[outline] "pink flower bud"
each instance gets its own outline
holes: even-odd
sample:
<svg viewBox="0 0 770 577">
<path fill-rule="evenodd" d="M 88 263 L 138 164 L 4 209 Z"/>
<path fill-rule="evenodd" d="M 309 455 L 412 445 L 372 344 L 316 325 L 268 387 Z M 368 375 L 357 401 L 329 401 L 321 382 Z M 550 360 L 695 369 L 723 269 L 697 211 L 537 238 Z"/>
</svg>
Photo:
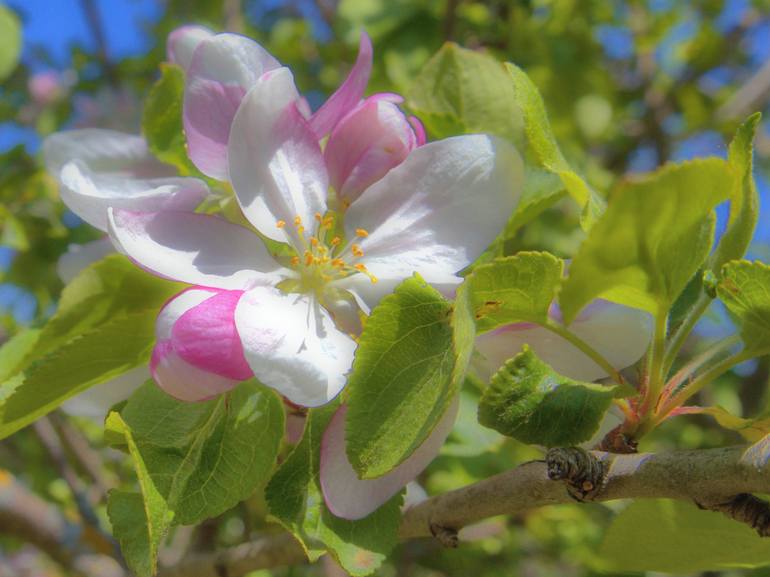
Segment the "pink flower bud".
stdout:
<svg viewBox="0 0 770 577">
<path fill-rule="evenodd" d="M 48 71 L 34 74 L 28 81 L 28 89 L 33 101 L 39 105 L 46 105 L 52 103 L 62 96 L 64 91 L 61 78 L 55 71 Z"/>
<path fill-rule="evenodd" d="M 425 133 L 416 117 L 408 118 L 396 105 L 404 100 L 396 94 L 376 94 L 364 100 L 337 124 L 331 134 L 324 153 L 331 183 L 344 203 L 351 203 L 369 186 L 380 179 L 392 168 L 400 164 L 413 149 L 425 143 Z"/>
<path fill-rule="evenodd" d="M 182 292 L 167 303 L 159 314 L 156 323 L 157 342 L 153 351 L 150 367 L 153 378 L 162 389 L 175 398 L 185 401 L 199 401 L 208 399 L 233 388 L 240 382 L 251 378 L 253 374 L 244 357 L 242 346 L 235 327 L 234 312 L 243 292 L 196 287 Z"/>
</svg>

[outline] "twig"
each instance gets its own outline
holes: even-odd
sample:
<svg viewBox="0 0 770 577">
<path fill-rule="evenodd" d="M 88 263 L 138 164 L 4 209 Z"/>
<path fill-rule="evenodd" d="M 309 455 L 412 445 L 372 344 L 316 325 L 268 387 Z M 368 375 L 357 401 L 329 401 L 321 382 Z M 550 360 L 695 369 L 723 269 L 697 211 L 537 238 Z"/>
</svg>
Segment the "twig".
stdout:
<svg viewBox="0 0 770 577">
<path fill-rule="evenodd" d="M 0 468 L 0 533 L 22 540 L 36 547 L 44 552 L 65 569 L 77 575 L 96 577 L 123 576 L 123 571 L 115 562 L 109 563 L 109 559 L 102 555 L 94 555 L 93 552 L 99 550 L 101 546 L 99 540 L 93 542 L 94 534 L 82 526 L 67 520 L 57 507 L 46 502 L 29 491 L 8 472 Z M 88 570 L 95 565 L 94 561 L 101 561 L 99 571 Z"/>
<path fill-rule="evenodd" d="M 408 510 L 402 520 L 399 536 L 405 540 L 440 534 L 449 538 L 463 527 L 500 514 L 515 515 L 547 505 L 574 502 L 575 497 L 567 490 L 566 483 L 576 483 L 594 502 L 628 498 L 668 498 L 695 502 L 717 511 L 719 504 L 734 504 L 741 494 L 770 493 L 770 464 L 745 447 L 728 448 L 664 453 L 619 455 L 593 451 L 576 460 L 570 457 L 557 467 L 557 460 L 528 462 L 510 471 L 430 499 Z M 189 557 L 180 565 L 161 572 L 160 577 L 242 577 L 251 571 L 306 562 L 302 549 L 287 533 L 273 537 L 268 537 L 220 552 Z M 758 509 L 744 507 L 741 501 L 734 507 L 736 520 L 752 522 L 758 518 L 752 514 Z"/>
</svg>

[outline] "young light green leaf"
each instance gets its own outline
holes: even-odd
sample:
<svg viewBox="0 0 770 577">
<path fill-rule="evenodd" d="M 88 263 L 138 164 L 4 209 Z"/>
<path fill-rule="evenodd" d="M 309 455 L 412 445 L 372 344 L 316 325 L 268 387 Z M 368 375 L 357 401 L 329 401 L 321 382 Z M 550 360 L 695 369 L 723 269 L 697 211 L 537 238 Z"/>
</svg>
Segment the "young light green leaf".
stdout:
<svg viewBox="0 0 770 577">
<path fill-rule="evenodd" d="M 711 416 L 716 420 L 718 424 L 726 429 L 738 432 L 740 435 L 749 441 L 758 441 L 770 433 L 770 411 L 765 411 L 761 414 L 752 418 L 745 418 L 734 415 L 722 407 L 718 406 L 711 406 L 705 407 L 688 405 L 677 409 L 675 415 L 686 415 L 701 414 Z"/>
<path fill-rule="evenodd" d="M 576 381 L 558 374 L 534 355 L 526 345 L 522 352 L 510 360 L 494 375 L 479 404 L 478 417 L 481 424 L 525 443 L 544 445 L 548 447 L 574 445 L 589 440 L 598 429 L 604 416 L 613 399 L 622 392 L 619 386 L 608 386 Z"/>
<path fill-rule="evenodd" d="M 186 143 L 183 128 L 183 104 L 185 77 L 183 69 L 175 64 L 163 63 L 161 67 L 161 76 L 152 87 L 145 102 L 142 119 L 142 130 L 150 149 L 158 159 L 176 167 L 182 175 L 190 175 L 199 176 L 199 173 L 187 156 Z"/>
<path fill-rule="evenodd" d="M 731 568 L 747 568 L 767 565 L 770 558 L 770 540 L 760 537 L 749 526 L 737 522 L 717 513 L 700 509 L 693 504 L 670 500 L 640 500 L 632 503 L 616 517 L 606 534 L 599 553 L 601 558 L 609 562 L 614 571 L 633 572 L 653 571 L 670 574 L 684 575 Z"/>
<path fill-rule="evenodd" d="M 336 517 L 329 512 L 324 503 L 319 478 L 320 449 L 323 432 L 337 409 L 337 403 L 332 403 L 324 407 L 310 411 L 302 440 L 277 471 L 266 488 L 266 496 L 271 515 L 297 538 L 312 562 L 328 551 L 347 572 L 355 577 L 369 575 L 378 568 L 396 544 L 400 515 L 401 495 L 396 495 L 372 514 L 361 520 L 351 521 Z"/>
<path fill-rule="evenodd" d="M 727 198 L 733 183 L 732 172 L 725 160 L 710 158 L 678 164 L 671 164 L 642 179 L 627 182 L 611 198 L 606 212 L 592 229 L 572 262 L 560 295 L 560 302 L 566 323 L 570 323 L 584 306 L 597 297 L 603 297 L 618 303 L 648 311 L 655 315 L 666 314 L 692 277 L 706 259 L 712 244 L 715 224 L 714 207 Z"/>
<path fill-rule="evenodd" d="M 151 381 L 133 394 L 121 413 L 136 439 L 140 454 L 149 472 L 174 512 L 174 522 L 180 524 L 192 524 L 220 514 L 252 494 L 257 488 L 265 483 L 273 469 L 284 431 L 284 413 L 281 400 L 272 390 L 252 382 L 243 383 L 228 394 L 203 403 L 188 403 L 175 400 L 164 393 Z"/>
<path fill-rule="evenodd" d="M 108 427 L 113 431 L 122 433 L 133 461 L 142 495 L 112 490 L 108 497 L 108 514 L 113 527 L 113 532 L 120 543 L 123 554 L 130 568 L 140 577 L 149 577 L 155 574 L 159 547 L 172 523 L 174 515 L 166 499 L 159 490 L 149 473 L 138 447 L 129 428 L 118 413 L 112 411 L 107 418 Z"/>
<path fill-rule="evenodd" d="M 18 18 L 14 12 L 7 7 L 0 5 L 0 82 L 6 79 L 14 70 L 18 63 L 22 45 L 22 29 Z"/>
<path fill-rule="evenodd" d="M 440 293 L 416 275 L 401 283 L 392 294 L 384 298 L 368 318 L 355 355 L 352 372 L 348 380 L 347 451 L 350 462 L 362 478 L 373 478 L 385 474 L 409 457 L 425 440 L 446 411 L 460 384 L 453 379 L 455 364 L 453 350 L 453 330 L 450 324 L 451 306 Z"/>
<path fill-rule="evenodd" d="M 722 269 L 722 278 L 717 286 L 717 294 L 729 311 L 737 320 L 741 328 L 741 336 L 748 351 L 757 353 L 770 352 L 770 266 L 758 261 L 753 262 L 745 261 L 734 261 L 725 265 Z"/>
<path fill-rule="evenodd" d="M 510 62 L 505 65 L 514 94 L 515 100 L 522 114 L 529 143 L 542 166 L 560 177 L 566 190 L 583 209 L 581 220 L 584 229 L 589 230 L 607 207 L 604 199 L 595 191 L 575 172 L 571 168 L 564 157 L 556 141 L 551 129 L 544 103 L 535 85 L 523 70 Z"/>
<path fill-rule="evenodd" d="M 522 127 L 521 114 L 515 102 L 513 90 L 502 64 L 492 57 L 479 52 L 466 49 L 450 42 L 445 44 L 425 65 L 413 83 L 408 93 L 408 105 L 421 119 L 434 137 L 441 138 L 464 133 L 487 133 L 499 136 L 515 142 L 521 140 Z"/>
<path fill-rule="evenodd" d="M 514 256 L 501 258 L 487 264 L 477 266 L 465 281 L 478 333 L 483 333 L 505 324 L 521 322 L 543 323 L 547 321 L 549 309 L 555 298 L 560 285 L 563 268 L 562 260 L 548 253 L 540 252 L 521 252 Z"/>
<path fill-rule="evenodd" d="M 709 267 L 716 272 L 720 271 L 723 265 L 732 260 L 739 259 L 743 257 L 751 242 L 759 213 L 759 199 L 753 175 L 753 142 L 757 127 L 761 119 L 761 113 L 754 113 L 738 129 L 729 147 L 728 162 L 735 172 L 735 181 L 730 198 L 730 211 L 727 227 L 710 259 Z"/>
<path fill-rule="evenodd" d="M 123 314 L 71 341 L 33 364 L 29 369 L 10 380 L 15 384 L 12 392 L 0 402 L 0 438 L 6 437 L 57 407 L 64 401 L 96 384 L 102 383 L 148 361 L 154 337 L 154 314 L 140 313 Z"/>
</svg>

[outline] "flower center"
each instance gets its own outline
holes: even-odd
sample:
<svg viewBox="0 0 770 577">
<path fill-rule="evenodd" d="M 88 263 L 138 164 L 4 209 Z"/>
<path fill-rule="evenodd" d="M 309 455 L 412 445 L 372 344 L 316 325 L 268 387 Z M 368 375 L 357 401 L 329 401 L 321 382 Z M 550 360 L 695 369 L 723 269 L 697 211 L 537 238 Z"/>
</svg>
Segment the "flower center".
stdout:
<svg viewBox="0 0 770 577">
<path fill-rule="evenodd" d="M 376 283 L 378 279 L 368 271 L 365 265 L 358 260 L 365 255 L 362 249 L 354 240 L 368 237 L 369 233 L 363 229 L 356 229 L 356 238 L 343 245 L 341 238 L 333 233 L 335 226 L 335 216 L 323 216 L 316 212 L 313 226 L 315 233 L 311 234 L 306 229 L 300 216 L 295 217 L 293 223 L 296 235 L 291 234 L 286 228 L 291 225 L 280 219 L 275 225 L 284 231 L 298 253 L 291 260 L 291 265 L 299 273 L 299 281 L 295 291 L 305 293 L 312 292 L 320 294 L 328 283 L 359 273 L 366 275 L 372 283 Z"/>
</svg>

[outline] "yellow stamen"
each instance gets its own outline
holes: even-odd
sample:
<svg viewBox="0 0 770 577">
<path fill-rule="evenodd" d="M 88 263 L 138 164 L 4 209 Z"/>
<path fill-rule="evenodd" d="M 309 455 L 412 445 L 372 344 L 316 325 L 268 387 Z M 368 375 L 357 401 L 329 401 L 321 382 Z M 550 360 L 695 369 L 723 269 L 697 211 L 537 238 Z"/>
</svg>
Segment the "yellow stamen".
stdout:
<svg viewBox="0 0 770 577">
<path fill-rule="evenodd" d="M 286 224 L 287 223 L 283 220 L 278 220 L 276 224 L 276 227 L 280 229 L 284 228 Z"/>
<path fill-rule="evenodd" d="M 294 266 L 296 266 L 299 264 L 300 260 L 299 256 L 293 256 L 291 260 L 291 264 Z"/>
<path fill-rule="evenodd" d="M 351 248 L 351 250 L 354 256 L 358 257 L 362 257 L 364 254 L 363 250 L 361 249 L 359 245 L 355 244 L 353 244 Z"/>
<path fill-rule="evenodd" d="M 367 270 L 365 265 L 360 263 L 355 265 L 354 264 L 354 268 L 359 271 L 362 272 L 366 272 Z"/>
<path fill-rule="evenodd" d="M 302 220 L 300 216 L 295 216 L 294 221 L 295 226 L 301 226 L 302 224 Z"/>
<path fill-rule="evenodd" d="M 361 238 L 365 238 L 369 236 L 369 232 L 364 229 L 358 228 L 355 232 L 356 236 L 360 237 Z"/>
<path fill-rule="evenodd" d="M 341 240 L 342 239 L 338 236 L 336 236 L 331 240 L 331 244 L 332 246 L 336 246 L 340 244 Z"/>
<path fill-rule="evenodd" d="M 322 215 L 318 212 L 316 212 L 314 216 L 315 220 L 319 222 L 319 223 L 322 222 Z"/>
<path fill-rule="evenodd" d="M 328 229 L 332 228 L 334 222 L 334 218 L 333 216 L 329 216 L 325 218 L 324 218 L 322 222 L 322 226 L 327 229 Z"/>
<path fill-rule="evenodd" d="M 344 259 L 336 258 L 332 259 L 331 263 L 333 267 L 340 268 L 344 267 L 345 265 Z"/>
<path fill-rule="evenodd" d="M 305 254 L 305 266 L 309 266 L 314 263 L 313 262 L 314 258 L 312 254 L 308 251 L 306 251 Z"/>
<path fill-rule="evenodd" d="M 319 242 L 318 238 L 314 237 L 311 237 L 310 241 L 311 245 L 315 247 L 318 246 Z"/>
<path fill-rule="evenodd" d="M 305 229 L 303 225 L 301 225 L 301 224 L 297 226 L 297 229 L 298 233 L 302 234 L 303 233 Z"/>
</svg>

